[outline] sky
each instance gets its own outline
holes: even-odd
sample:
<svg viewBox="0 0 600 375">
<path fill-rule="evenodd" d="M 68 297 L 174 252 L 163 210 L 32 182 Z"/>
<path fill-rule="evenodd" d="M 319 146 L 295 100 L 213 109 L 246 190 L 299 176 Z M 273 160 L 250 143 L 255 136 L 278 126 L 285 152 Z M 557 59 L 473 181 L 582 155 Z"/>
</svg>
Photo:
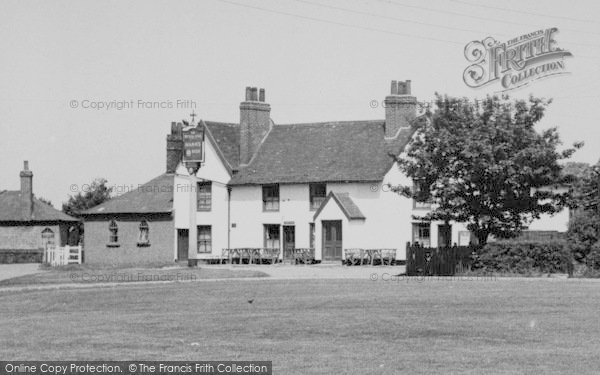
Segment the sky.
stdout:
<svg viewBox="0 0 600 375">
<path fill-rule="evenodd" d="M 574 161 L 594 163 L 600 159 L 599 103 L 600 77 L 600 1 L 443 0 L 328 0 L 76 1 L 3 0 L 0 7 L 0 190 L 18 190 L 23 160 L 28 160 L 34 175 L 34 194 L 51 200 L 56 208 L 95 178 L 105 177 L 118 194 L 165 172 L 165 139 L 172 121 L 189 120 L 193 110 L 203 120 L 239 122 L 239 104 L 244 98 L 245 86 L 265 87 L 273 121 L 279 124 L 319 121 L 384 119 L 384 109 L 371 101 L 381 102 L 390 91 L 390 80 L 412 80 L 412 93 L 419 101 L 431 101 L 435 92 L 478 99 L 501 89 L 497 84 L 472 89 L 463 82 L 463 72 L 469 64 L 464 54 L 466 44 L 492 36 L 501 42 L 541 29 L 557 27 L 556 43 L 574 55 L 565 60 L 567 74 L 541 80 L 509 93 L 515 98 L 526 98 L 531 95 L 554 99 L 538 128 L 557 127 L 565 146 L 581 140 L 586 145 L 573 156 Z M 112 107 L 98 108 L 102 103 L 112 103 Z"/>
</svg>

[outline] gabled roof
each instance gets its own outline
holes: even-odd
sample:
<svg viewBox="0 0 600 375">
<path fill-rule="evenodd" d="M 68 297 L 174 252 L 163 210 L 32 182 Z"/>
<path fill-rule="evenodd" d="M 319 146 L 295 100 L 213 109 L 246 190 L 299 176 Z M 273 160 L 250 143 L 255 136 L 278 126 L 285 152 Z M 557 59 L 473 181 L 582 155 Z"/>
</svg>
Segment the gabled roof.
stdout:
<svg viewBox="0 0 600 375">
<path fill-rule="evenodd" d="M 167 213 L 172 212 L 173 208 L 174 180 L 174 174 L 163 174 L 146 183 L 133 190 L 119 196 L 113 198 L 99 205 L 82 212 L 82 215 L 96 215 L 115 214 L 138 213 Z"/>
<path fill-rule="evenodd" d="M 331 199 L 336 202 L 342 211 L 349 220 L 365 220 L 366 218 L 362 213 L 358 207 L 350 197 L 349 193 L 343 192 L 335 192 L 331 191 L 328 195 L 319 208 L 315 213 L 313 219 L 315 220 Z"/>
<path fill-rule="evenodd" d="M 0 221 L 23 222 L 75 222 L 80 221 L 76 218 L 72 217 L 33 197 L 33 209 L 31 215 L 27 214 L 28 210 L 24 206 L 26 203 L 22 200 L 20 191 L 4 191 L 0 193 Z"/>
<path fill-rule="evenodd" d="M 230 173 L 234 169 L 236 169 L 239 163 L 240 124 L 207 121 L 203 121 L 207 129 L 207 134 L 213 141 L 216 144 L 217 152 Z"/>
<path fill-rule="evenodd" d="M 412 129 L 403 129 L 395 139 L 384 139 L 384 120 L 328 122 L 302 124 L 274 125 L 248 166 L 242 166 L 230 181 L 231 185 L 278 183 L 332 182 L 339 181 L 381 181 L 393 164 L 393 159 L 388 153 L 398 154 L 409 140 L 412 133 Z"/>
</svg>

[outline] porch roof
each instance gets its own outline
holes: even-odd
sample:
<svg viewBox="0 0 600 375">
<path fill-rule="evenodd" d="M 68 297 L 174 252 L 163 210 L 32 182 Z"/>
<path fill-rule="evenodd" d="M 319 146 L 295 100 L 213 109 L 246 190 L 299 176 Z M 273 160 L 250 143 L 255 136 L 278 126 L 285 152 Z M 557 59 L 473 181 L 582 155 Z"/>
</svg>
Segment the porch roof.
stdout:
<svg viewBox="0 0 600 375">
<path fill-rule="evenodd" d="M 335 192 L 331 191 L 327 197 L 323 202 L 319 208 L 315 213 L 314 220 L 316 219 L 327 204 L 332 200 L 337 203 L 340 208 L 345 215 L 349 220 L 365 220 L 366 218 L 355 203 L 347 192 Z"/>
</svg>

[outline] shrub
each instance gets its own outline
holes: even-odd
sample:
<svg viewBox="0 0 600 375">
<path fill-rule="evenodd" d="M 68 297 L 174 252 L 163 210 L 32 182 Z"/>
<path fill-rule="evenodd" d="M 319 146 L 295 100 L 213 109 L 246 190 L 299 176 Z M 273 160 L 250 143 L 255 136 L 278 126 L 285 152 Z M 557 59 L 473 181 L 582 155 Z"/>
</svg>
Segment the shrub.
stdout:
<svg viewBox="0 0 600 375">
<path fill-rule="evenodd" d="M 580 262 L 585 262 L 588 254 L 592 247 L 592 245 L 598 242 L 597 230 L 598 218 L 595 212 L 591 210 L 575 210 L 572 217 L 569 222 L 569 227 L 567 233 L 567 239 L 569 248 L 575 259 Z"/>
<path fill-rule="evenodd" d="M 593 244 L 586 258 L 586 262 L 587 266 L 595 270 L 600 270 L 600 241 Z"/>
<path fill-rule="evenodd" d="M 43 255 L 43 249 L 18 249 L 14 250 L 10 249 L 0 249 L 0 264 L 7 263 L 5 264 L 18 263 L 41 263 Z"/>
<path fill-rule="evenodd" d="M 475 256 L 473 268 L 488 272 L 529 274 L 536 273 L 572 273 L 573 258 L 571 253 L 563 241 L 550 242 L 513 241 L 500 241 L 486 244 Z"/>
</svg>

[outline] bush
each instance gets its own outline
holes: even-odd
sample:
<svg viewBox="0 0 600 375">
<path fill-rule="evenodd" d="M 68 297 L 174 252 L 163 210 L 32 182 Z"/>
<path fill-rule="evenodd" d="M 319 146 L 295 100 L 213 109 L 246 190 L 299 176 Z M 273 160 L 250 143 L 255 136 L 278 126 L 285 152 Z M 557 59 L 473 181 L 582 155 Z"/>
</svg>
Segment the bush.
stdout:
<svg viewBox="0 0 600 375">
<path fill-rule="evenodd" d="M 521 274 L 544 273 L 572 273 L 573 261 L 573 256 L 563 241 L 550 242 L 512 241 L 501 241 L 489 243 L 480 250 L 475 256 L 473 267 L 487 273 L 516 273 Z"/>
<path fill-rule="evenodd" d="M 43 249 L 39 249 L 23 250 L 19 249 L 15 250 L 9 249 L 0 249 L 0 264 L 23 263 L 41 263 L 43 256 Z"/>
<path fill-rule="evenodd" d="M 593 210 L 575 210 L 572 217 L 569 222 L 569 227 L 567 233 L 567 239 L 569 248 L 575 259 L 580 262 L 586 262 L 586 259 L 593 245 L 598 242 L 597 232 L 598 218 Z"/>
<path fill-rule="evenodd" d="M 587 266 L 595 270 L 600 270 L 600 242 L 596 242 L 591 248 L 586 258 L 586 262 Z"/>
</svg>

